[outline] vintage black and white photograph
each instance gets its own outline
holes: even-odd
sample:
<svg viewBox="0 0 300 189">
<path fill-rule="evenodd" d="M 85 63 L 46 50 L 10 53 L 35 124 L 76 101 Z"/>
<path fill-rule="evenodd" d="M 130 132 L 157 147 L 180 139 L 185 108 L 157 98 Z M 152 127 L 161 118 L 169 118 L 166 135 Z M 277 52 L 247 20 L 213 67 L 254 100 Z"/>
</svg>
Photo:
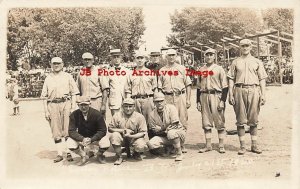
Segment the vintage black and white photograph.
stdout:
<svg viewBox="0 0 300 189">
<path fill-rule="evenodd" d="M 85 183 L 89 184 L 127 188 L 143 187 L 148 188 L 164 186 L 170 188 L 207 186 L 216 187 L 218 183 L 224 188 L 254 187 L 258 184 L 267 188 L 296 188 L 298 181 L 299 128 L 296 117 L 298 103 L 295 98 L 297 42 L 297 20 L 299 1 L 277 1 L 273 5 L 257 1 L 257 6 L 249 6 L 245 1 L 237 1 L 238 5 L 228 1 L 201 4 L 166 1 L 159 3 L 143 2 L 102 1 L 77 4 L 70 1 L 55 3 L 46 2 L 38 4 L 13 1 L 14 3 L 2 2 L 3 17 L 1 26 L 3 42 L 1 50 L 3 74 L 2 79 L 3 110 L 1 116 L 3 120 L 3 167 L 1 188 L 52 188 L 79 187 Z M 71 183 L 72 179 L 80 184 Z"/>
</svg>

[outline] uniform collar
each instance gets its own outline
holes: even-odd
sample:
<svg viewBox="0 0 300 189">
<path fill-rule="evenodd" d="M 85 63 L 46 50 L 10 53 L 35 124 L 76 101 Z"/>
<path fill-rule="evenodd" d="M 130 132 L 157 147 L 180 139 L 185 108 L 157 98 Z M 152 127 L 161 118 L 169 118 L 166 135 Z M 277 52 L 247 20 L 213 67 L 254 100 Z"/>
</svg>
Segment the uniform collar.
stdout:
<svg viewBox="0 0 300 189">
<path fill-rule="evenodd" d="M 217 66 L 214 62 L 209 68 L 206 64 L 204 67 L 205 70 L 212 70 Z"/>
</svg>

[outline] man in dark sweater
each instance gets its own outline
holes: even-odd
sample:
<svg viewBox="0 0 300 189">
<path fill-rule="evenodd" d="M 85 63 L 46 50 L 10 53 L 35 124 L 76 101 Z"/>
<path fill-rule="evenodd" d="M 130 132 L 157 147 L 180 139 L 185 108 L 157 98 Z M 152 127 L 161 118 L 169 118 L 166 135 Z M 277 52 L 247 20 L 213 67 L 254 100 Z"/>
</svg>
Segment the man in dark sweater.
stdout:
<svg viewBox="0 0 300 189">
<path fill-rule="evenodd" d="M 83 165 L 87 163 L 89 158 L 93 156 L 97 152 L 97 158 L 100 163 L 105 163 L 104 161 L 105 157 L 104 157 L 103 153 L 109 148 L 110 144 L 108 137 L 106 137 L 107 129 L 104 119 L 99 111 L 90 107 L 90 101 L 89 97 L 84 96 L 80 96 L 77 101 L 79 109 L 74 111 L 70 116 L 69 133 L 70 138 L 67 141 L 69 149 L 80 155 L 82 159 L 79 165 Z M 67 157 L 68 161 L 72 161 L 72 157 Z"/>
</svg>

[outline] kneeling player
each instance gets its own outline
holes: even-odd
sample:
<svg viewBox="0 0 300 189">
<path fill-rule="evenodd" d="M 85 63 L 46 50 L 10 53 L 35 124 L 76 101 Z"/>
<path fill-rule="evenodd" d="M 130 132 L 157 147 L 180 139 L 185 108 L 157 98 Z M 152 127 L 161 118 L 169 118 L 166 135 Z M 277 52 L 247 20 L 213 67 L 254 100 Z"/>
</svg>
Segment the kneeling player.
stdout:
<svg viewBox="0 0 300 189">
<path fill-rule="evenodd" d="M 83 165 L 87 163 L 89 158 L 97 154 L 97 158 L 100 163 L 105 163 L 105 158 L 103 154 L 109 147 L 110 145 L 108 137 L 106 136 L 107 128 L 103 117 L 101 113 L 97 110 L 90 107 L 90 101 L 89 97 L 81 96 L 77 101 L 79 109 L 74 111 L 70 116 L 70 120 L 69 133 L 70 138 L 67 140 L 68 148 L 81 156 L 81 161 L 78 165 Z M 68 161 L 74 161 L 70 154 L 66 157 Z"/>
<path fill-rule="evenodd" d="M 149 129 L 154 133 L 154 137 L 148 142 L 148 147 L 152 153 L 162 147 L 166 147 L 168 145 L 173 145 L 177 152 L 176 156 L 175 161 L 183 161 L 183 156 L 181 147 L 184 142 L 185 138 L 186 131 L 181 123 L 179 119 L 178 112 L 175 106 L 170 104 L 166 104 L 164 94 L 159 92 L 154 94 L 154 103 L 156 107 L 149 115 Z"/>
</svg>

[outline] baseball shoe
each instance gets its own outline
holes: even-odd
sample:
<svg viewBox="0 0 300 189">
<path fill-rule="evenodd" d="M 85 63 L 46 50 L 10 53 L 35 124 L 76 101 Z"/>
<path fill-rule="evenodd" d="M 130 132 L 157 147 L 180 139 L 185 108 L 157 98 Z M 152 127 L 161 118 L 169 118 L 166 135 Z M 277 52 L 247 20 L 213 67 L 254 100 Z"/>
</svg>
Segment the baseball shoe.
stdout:
<svg viewBox="0 0 300 189">
<path fill-rule="evenodd" d="M 150 149 L 149 151 L 152 155 L 157 156 L 161 155 L 161 152 L 160 154 L 159 149 Z"/>
<path fill-rule="evenodd" d="M 250 126 L 249 128 L 245 128 L 245 133 L 250 133 Z"/>
<path fill-rule="evenodd" d="M 132 156 L 130 148 L 129 149 L 125 147 L 120 149 L 123 150 L 120 152 L 125 153 L 126 153 L 127 158 L 132 158 Z"/>
<path fill-rule="evenodd" d="M 74 161 L 72 155 L 69 153 L 68 152 L 66 158 L 68 162 L 70 162 Z"/>
<path fill-rule="evenodd" d="M 143 160 L 140 153 L 138 152 L 134 152 L 133 154 L 133 158 L 136 160 L 140 161 Z"/>
<path fill-rule="evenodd" d="M 106 163 L 105 158 L 106 157 L 102 154 L 103 155 L 98 155 L 97 158 L 98 162 L 102 164 L 105 164 Z"/>
<path fill-rule="evenodd" d="M 83 156 L 78 164 L 78 166 L 82 166 L 86 164 L 88 162 L 89 158 L 87 155 L 85 156 Z"/>
<path fill-rule="evenodd" d="M 183 154 L 180 154 L 176 156 L 175 161 L 182 161 L 183 159 Z"/>
<path fill-rule="evenodd" d="M 246 151 L 245 147 L 241 147 L 238 152 L 238 155 L 243 155 L 247 152 Z"/>
<path fill-rule="evenodd" d="M 261 154 L 263 152 L 256 146 L 252 146 L 251 148 L 251 152 L 258 154 Z"/>
<path fill-rule="evenodd" d="M 94 152 L 90 151 L 89 150 L 87 154 L 88 158 L 91 158 L 95 156 Z"/>
<path fill-rule="evenodd" d="M 121 147 L 121 152 L 124 153 L 126 152 L 126 148 L 125 147 Z"/>
<path fill-rule="evenodd" d="M 181 149 L 182 153 L 187 153 L 187 151 L 185 147 L 183 146 L 185 145 L 181 146 Z"/>
<path fill-rule="evenodd" d="M 223 147 L 219 147 L 219 153 L 225 153 L 225 148 Z"/>
<path fill-rule="evenodd" d="M 54 159 L 54 163 L 57 163 L 63 160 L 63 156 L 59 155 L 56 155 L 58 156 Z"/>
<path fill-rule="evenodd" d="M 177 153 L 175 148 L 174 148 L 170 146 L 166 146 L 164 149 L 164 153 L 161 154 L 162 157 L 168 157 L 172 154 Z"/>
<path fill-rule="evenodd" d="M 118 156 L 118 158 L 114 163 L 114 165 L 120 165 L 123 161 L 123 159 L 121 155 L 119 158 Z"/>
<path fill-rule="evenodd" d="M 237 130 L 226 130 L 227 135 L 233 135 L 237 134 Z"/>
<path fill-rule="evenodd" d="M 202 149 L 200 149 L 198 153 L 203 153 L 207 152 L 212 151 L 212 147 L 206 147 Z"/>
</svg>

